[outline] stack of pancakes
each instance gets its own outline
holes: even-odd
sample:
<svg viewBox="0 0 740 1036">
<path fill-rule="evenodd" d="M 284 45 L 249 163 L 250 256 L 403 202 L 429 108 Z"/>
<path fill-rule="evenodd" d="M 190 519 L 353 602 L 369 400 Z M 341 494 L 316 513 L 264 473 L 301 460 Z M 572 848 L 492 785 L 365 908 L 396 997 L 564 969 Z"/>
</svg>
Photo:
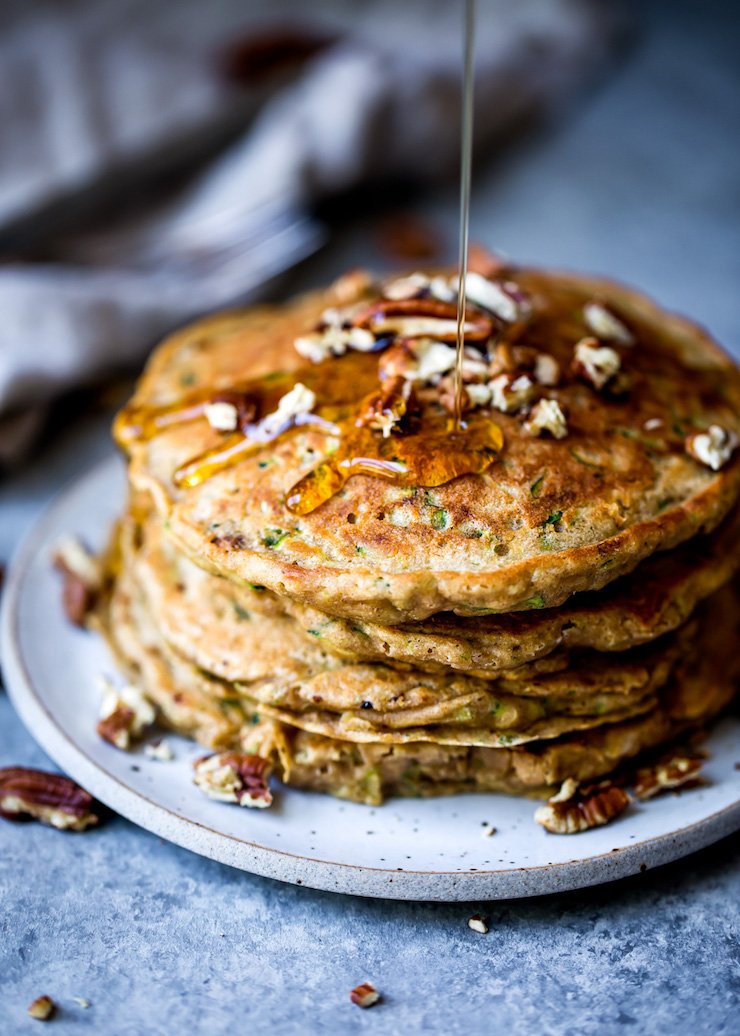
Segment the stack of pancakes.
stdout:
<svg viewBox="0 0 740 1036">
<path fill-rule="evenodd" d="M 503 448 L 486 469 L 431 486 L 354 473 L 320 506 L 305 513 L 289 507 L 290 489 L 342 446 L 317 386 L 331 384 L 332 401 L 363 396 L 375 365 L 411 325 L 371 322 L 378 353 L 343 346 L 308 359 L 295 340 L 310 335 L 320 348 L 332 327 L 347 327 L 383 294 L 384 286 L 356 273 L 326 290 L 287 304 L 206 318 L 171 337 L 156 351 L 116 429 L 129 458 L 130 506 L 117 531 L 104 619 L 107 633 L 128 678 L 154 702 L 163 723 L 214 750 L 234 750 L 266 756 L 284 782 L 376 805 L 387 796 L 479 791 L 546 794 L 567 778 L 585 782 L 610 774 L 627 761 L 705 725 L 731 701 L 740 671 L 736 637 L 740 615 L 732 579 L 740 562 L 740 462 L 733 450 L 740 427 L 740 374 L 701 330 L 622 286 L 572 275 L 511 268 L 488 271 L 489 281 L 520 307 L 512 314 L 492 301 L 492 338 L 468 350 L 472 370 L 529 379 L 528 397 L 510 405 L 500 397 L 463 417 L 493 423 L 503 432 Z M 260 394 L 274 381 L 316 386 L 311 408 L 325 423 L 290 420 L 280 435 L 260 438 Z M 256 446 L 186 484 L 173 475 L 204 452 L 212 459 L 242 433 Z M 425 408 L 441 408 L 451 375 L 443 370 L 414 385 L 421 403 L 413 421 L 423 447 Z M 584 339 L 620 369 L 603 380 L 574 362 L 574 348 Z M 224 403 L 236 413 L 256 400 L 256 415 L 236 433 L 208 416 L 203 404 Z M 568 429 L 532 429 L 532 409 L 540 397 L 557 402 Z M 406 282 L 385 292 L 405 295 L 404 318 L 429 297 L 428 277 L 417 276 L 418 294 Z M 401 441 L 409 431 L 396 412 L 378 440 Z M 537 384 L 533 356 L 552 359 L 546 383 Z M 412 359 L 419 344 L 413 337 L 401 343 Z"/>
</svg>

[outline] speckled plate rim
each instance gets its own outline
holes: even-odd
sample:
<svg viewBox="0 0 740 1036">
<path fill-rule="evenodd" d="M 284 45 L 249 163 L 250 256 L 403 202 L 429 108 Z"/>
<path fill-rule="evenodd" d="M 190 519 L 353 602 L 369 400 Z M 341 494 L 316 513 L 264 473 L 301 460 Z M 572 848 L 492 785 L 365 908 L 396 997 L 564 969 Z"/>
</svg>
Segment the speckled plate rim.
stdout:
<svg viewBox="0 0 740 1036">
<path fill-rule="evenodd" d="M 258 875 L 326 891 L 380 898 L 435 901 L 457 901 L 509 899 L 561 892 L 620 879 L 675 860 L 710 845 L 740 828 L 740 799 L 688 825 L 656 837 L 641 840 L 601 853 L 544 865 L 464 872 L 444 870 L 402 870 L 367 866 L 305 856 L 242 839 L 191 818 L 180 816 L 168 807 L 126 784 L 121 778 L 92 758 L 46 707 L 42 690 L 35 686 L 25 662 L 18 627 L 18 605 L 29 566 L 56 523 L 57 511 L 84 482 L 100 479 L 102 471 L 120 462 L 110 457 L 67 486 L 52 501 L 21 542 L 9 570 L 0 619 L 0 649 L 5 685 L 14 707 L 32 736 L 58 765 L 105 805 L 148 831 L 200 855 Z"/>
</svg>

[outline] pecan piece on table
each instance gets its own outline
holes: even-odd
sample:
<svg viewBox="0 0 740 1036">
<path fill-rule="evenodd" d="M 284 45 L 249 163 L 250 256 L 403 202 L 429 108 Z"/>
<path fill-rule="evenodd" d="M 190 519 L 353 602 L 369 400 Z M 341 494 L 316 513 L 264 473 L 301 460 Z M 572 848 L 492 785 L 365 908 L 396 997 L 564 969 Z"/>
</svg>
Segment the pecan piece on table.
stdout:
<svg viewBox="0 0 740 1036">
<path fill-rule="evenodd" d="M 376 1004 L 380 999 L 380 994 L 374 986 L 370 982 L 365 982 L 351 990 L 350 995 L 351 1002 L 362 1008 L 369 1008 Z"/>
<path fill-rule="evenodd" d="M 636 798 L 642 800 L 648 799 L 668 790 L 674 790 L 688 786 L 696 786 L 703 783 L 700 773 L 704 760 L 702 756 L 685 752 L 673 752 L 662 757 L 654 764 L 638 768 L 635 774 L 633 785 L 633 792 Z"/>
<path fill-rule="evenodd" d="M 238 804 L 246 807 L 265 808 L 270 806 L 273 800 L 268 781 L 272 766 L 271 761 L 255 754 L 232 752 L 225 752 L 197 759 L 193 765 L 195 773 L 194 782 L 205 795 L 218 801 Z"/>
<path fill-rule="evenodd" d="M 27 1012 L 30 1017 L 37 1020 L 46 1021 L 50 1020 L 56 1012 L 56 1005 L 52 998 L 47 995 L 43 995 L 36 998 L 27 1008 Z"/>
<path fill-rule="evenodd" d="M 69 778 L 57 774 L 20 767 L 0 767 L 0 817 L 9 820 L 35 819 L 61 830 L 81 831 L 98 823 L 99 818 L 93 810 L 93 798 Z"/>
<path fill-rule="evenodd" d="M 103 576 L 100 564 L 91 552 L 75 537 L 65 537 L 56 546 L 53 557 L 54 566 L 63 575 L 63 605 L 65 614 L 72 624 L 83 627 L 86 618 L 92 609 L 103 582 Z"/>
<path fill-rule="evenodd" d="M 570 834 L 579 833 L 609 823 L 627 809 L 631 801 L 629 794 L 621 788 L 608 781 L 582 788 L 573 780 L 568 778 L 563 784 L 559 792 L 536 810 L 534 820 L 551 833 L 562 834 Z"/>
</svg>

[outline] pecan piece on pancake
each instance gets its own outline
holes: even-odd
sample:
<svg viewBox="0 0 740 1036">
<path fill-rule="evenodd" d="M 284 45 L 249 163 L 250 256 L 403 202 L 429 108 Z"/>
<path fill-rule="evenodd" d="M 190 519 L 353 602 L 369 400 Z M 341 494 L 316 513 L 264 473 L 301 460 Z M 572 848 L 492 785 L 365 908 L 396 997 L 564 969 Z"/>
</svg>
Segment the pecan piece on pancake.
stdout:
<svg viewBox="0 0 740 1036">
<path fill-rule="evenodd" d="M 609 823 L 626 810 L 631 801 L 629 794 L 619 787 L 607 781 L 581 789 L 576 781 L 568 778 L 563 784 L 559 792 L 536 810 L 534 819 L 549 832 L 559 834 L 570 834 L 579 833 Z"/>
<path fill-rule="evenodd" d="M 665 755 L 652 765 L 638 768 L 635 774 L 632 789 L 636 799 L 643 800 L 651 798 L 664 791 L 697 786 L 703 783 L 700 773 L 704 761 L 703 757 L 697 754 L 676 751 Z"/>
<path fill-rule="evenodd" d="M 635 340 L 632 333 L 623 322 L 601 303 L 597 301 L 592 301 L 585 304 L 583 308 L 583 315 L 590 332 L 599 339 L 614 342 L 620 345 L 627 346 L 634 345 Z"/>
<path fill-rule="evenodd" d="M 571 369 L 573 375 L 590 384 L 597 390 L 601 390 L 619 373 L 621 366 L 621 359 L 618 353 L 610 347 L 599 345 L 598 339 L 591 337 L 587 337 L 582 339 L 576 344 Z"/>
<path fill-rule="evenodd" d="M 555 400 L 542 398 L 533 407 L 523 425 L 525 432 L 536 437 L 548 432 L 553 438 L 561 439 L 567 436 L 568 432 L 567 419 L 559 403 Z"/>
<path fill-rule="evenodd" d="M 738 437 L 734 432 L 716 424 L 711 424 L 706 431 L 697 432 L 688 436 L 685 441 L 686 450 L 694 459 L 715 471 L 719 471 L 730 459 L 738 444 Z"/>
<path fill-rule="evenodd" d="M 8 820 L 35 819 L 61 830 L 81 831 L 98 823 L 99 818 L 93 810 L 93 798 L 69 778 L 57 774 L 20 767 L 5 767 L 0 770 L 0 816 Z"/>
<path fill-rule="evenodd" d="M 97 558 L 75 537 L 65 537 L 57 543 L 53 556 L 54 567 L 63 575 L 63 605 L 65 614 L 71 623 L 81 627 L 94 605 L 103 583 L 102 568 Z"/>
<path fill-rule="evenodd" d="M 553 388 L 559 383 L 561 376 L 560 365 L 553 356 L 531 346 L 518 345 L 505 341 L 497 343 L 489 364 L 489 375 L 494 377 L 503 373 L 527 373 L 537 384 Z"/>
<path fill-rule="evenodd" d="M 527 320 L 531 314 L 531 302 L 514 281 L 500 281 L 489 279 L 474 271 L 470 271 L 467 275 L 465 285 L 466 300 L 492 314 L 505 324 L 516 324 Z"/>
<path fill-rule="evenodd" d="M 364 409 L 357 419 L 357 426 L 366 426 L 381 432 L 384 438 L 388 438 L 401 422 L 413 403 L 413 388 L 411 382 L 400 376 L 382 380 L 380 389 L 366 400 Z"/>
<path fill-rule="evenodd" d="M 351 1002 L 362 1008 L 368 1008 L 376 1004 L 380 999 L 380 994 L 374 986 L 370 982 L 365 982 L 351 990 L 350 995 Z"/>
<path fill-rule="evenodd" d="M 429 337 L 441 342 L 455 343 L 456 337 L 457 310 L 454 304 L 430 298 L 412 298 L 408 299 L 380 299 L 361 309 L 356 315 L 353 322 L 358 326 L 367 327 L 375 333 L 390 333 L 406 338 Z M 467 341 L 485 342 L 494 333 L 494 320 L 482 312 L 469 312 L 465 315 L 464 336 Z"/>
<path fill-rule="evenodd" d="M 193 765 L 195 773 L 194 782 L 205 795 L 218 801 L 238 804 L 245 807 L 265 808 L 270 806 L 273 800 L 268 781 L 272 766 L 271 761 L 258 755 L 235 752 L 225 752 L 204 757 L 195 761 Z"/>
<path fill-rule="evenodd" d="M 231 390 L 224 390 L 215 394 L 211 400 L 204 407 L 206 417 L 213 428 L 224 431 L 233 431 L 238 429 L 243 432 L 258 419 L 259 401 L 255 394 Z"/>
</svg>

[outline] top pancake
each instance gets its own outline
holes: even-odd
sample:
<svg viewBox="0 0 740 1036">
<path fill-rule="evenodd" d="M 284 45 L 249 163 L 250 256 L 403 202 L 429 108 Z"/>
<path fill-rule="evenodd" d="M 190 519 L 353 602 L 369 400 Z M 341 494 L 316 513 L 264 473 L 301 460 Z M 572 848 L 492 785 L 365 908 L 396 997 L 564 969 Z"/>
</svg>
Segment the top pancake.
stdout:
<svg viewBox="0 0 740 1036">
<path fill-rule="evenodd" d="M 546 392 L 567 410 L 569 433 L 564 439 L 530 438 L 517 417 L 491 410 L 490 419 L 502 428 L 506 440 L 500 459 L 481 475 L 465 475 L 437 488 L 405 487 L 367 476 L 353 476 L 341 492 L 312 513 L 297 517 L 286 508 L 285 493 L 332 448 L 325 433 L 303 426 L 191 489 L 177 489 L 172 471 L 223 438 L 202 418 L 164 430 L 148 441 L 130 443 L 132 483 L 151 493 L 173 537 L 196 562 L 238 582 L 257 584 L 332 614 L 393 624 L 447 611 L 468 615 L 558 606 L 574 592 L 597 589 L 632 570 L 642 559 L 713 528 L 730 509 L 740 490 L 740 459 L 737 454 L 718 473 L 700 464 L 685 452 L 685 435 L 714 423 L 740 432 L 740 377 L 735 366 L 698 326 L 661 310 L 639 294 L 620 285 L 570 274 L 518 270 L 507 273 L 530 296 L 534 312 L 519 342 L 553 355 L 566 373 L 561 385 Z M 267 307 L 205 319 L 168 339 L 155 354 L 137 389 L 133 404 L 143 408 L 175 402 L 197 391 L 218 391 L 273 372 L 292 372 L 288 384 L 313 376 L 292 342 L 315 325 L 325 307 L 338 301 L 331 289 L 279 307 Z M 619 351 L 633 388 L 616 399 L 567 374 L 575 343 L 588 334 L 582 306 L 598 298 L 631 329 L 637 344 Z M 327 359 L 339 386 L 357 380 L 357 392 L 364 395 L 372 380 L 377 354 Z"/>
</svg>

